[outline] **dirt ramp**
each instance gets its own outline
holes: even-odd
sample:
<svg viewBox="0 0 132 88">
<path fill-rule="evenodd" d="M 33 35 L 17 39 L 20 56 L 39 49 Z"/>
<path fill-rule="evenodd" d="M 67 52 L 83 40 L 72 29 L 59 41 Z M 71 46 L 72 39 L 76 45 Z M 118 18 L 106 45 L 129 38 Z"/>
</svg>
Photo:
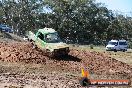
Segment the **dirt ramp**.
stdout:
<svg viewBox="0 0 132 88">
<path fill-rule="evenodd" d="M 46 60 L 44 59 L 48 58 L 41 53 L 43 52 L 40 52 L 34 49 L 32 49 L 32 45 L 30 43 L 26 42 L 18 42 L 6 43 L 2 42 L 4 43 L 0 43 L 0 57 L 2 61 L 16 62 L 23 61 L 27 63 L 33 62 L 36 63 L 45 63 Z"/>
</svg>

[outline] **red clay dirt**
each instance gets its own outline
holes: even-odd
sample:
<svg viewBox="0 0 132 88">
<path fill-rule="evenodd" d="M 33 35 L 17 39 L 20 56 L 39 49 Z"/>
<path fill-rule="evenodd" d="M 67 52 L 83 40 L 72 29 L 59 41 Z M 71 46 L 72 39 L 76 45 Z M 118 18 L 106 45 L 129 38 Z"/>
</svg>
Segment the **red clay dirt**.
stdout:
<svg viewBox="0 0 132 88">
<path fill-rule="evenodd" d="M 80 70 L 82 66 L 85 66 L 87 70 L 88 69 L 91 74 L 106 75 L 115 75 L 124 76 L 127 78 L 132 78 L 132 66 L 128 65 L 125 63 L 119 61 L 113 58 L 106 56 L 105 53 L 93 52 L 88 51 L 84 50 L 80 50 L 71 49 L 69 55 L 69 56 L 64 57 L 60 57 L 50 58 L 46 56 L 45 55 L 41 50 L 39 50 L 33 49 L 31 44 L 27 42 L 10 42 L 12 43 L 1 42 L 0 45 L 0 59 L 1 61 L 12 62 L 22 62 L 29 63 L 44 64 L 49 66 L 54 69 L 58 70 L 59 68 L 59 71 L 67 72 L 80 73 Z"/>
</svg>

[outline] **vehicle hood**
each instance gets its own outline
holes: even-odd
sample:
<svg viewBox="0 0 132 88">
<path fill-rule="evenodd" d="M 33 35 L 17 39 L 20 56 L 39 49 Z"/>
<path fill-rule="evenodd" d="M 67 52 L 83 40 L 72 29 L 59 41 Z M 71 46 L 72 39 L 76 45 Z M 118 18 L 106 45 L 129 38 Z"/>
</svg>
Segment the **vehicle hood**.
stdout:
<svg viewBox="0 0 132 88">
<path fill-rule="evenodd" d="M 105 47 L 115 47 L 115 45 L 108 45 Z"/>
<path fill-rule="evenodd" d="M 69 47 L 66 43 L 60 42 L 58 43 L 47 43 L 46 45 L 46 49 L 48 49 L 52 51 L 55 49 L 57 49 Z"/>
</svg>

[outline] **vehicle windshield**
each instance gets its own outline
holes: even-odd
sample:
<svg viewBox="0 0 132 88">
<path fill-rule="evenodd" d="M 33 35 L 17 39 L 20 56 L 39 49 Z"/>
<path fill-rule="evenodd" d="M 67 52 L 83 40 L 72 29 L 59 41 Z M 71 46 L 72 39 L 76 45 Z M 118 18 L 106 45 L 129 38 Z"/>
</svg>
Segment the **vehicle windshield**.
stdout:
<svg viewBox="0 0 132 88">
<path fill-rule="evenodd" d="M 7 25 L 0 25 L 2 27 L 7 27 Z"/>
<path fill-rule="evenodd" d="M 56 43 L 61 42 L 61 40 L 57 32 L 53 33 L 50 33 L 45 35 L 45 39 L 47 43 Z"/>
<path fill-rule="evenodd" d="M 116 45 L 118 43 L 116 42 L 108 42 L 108 45 Z"/>
</svg>

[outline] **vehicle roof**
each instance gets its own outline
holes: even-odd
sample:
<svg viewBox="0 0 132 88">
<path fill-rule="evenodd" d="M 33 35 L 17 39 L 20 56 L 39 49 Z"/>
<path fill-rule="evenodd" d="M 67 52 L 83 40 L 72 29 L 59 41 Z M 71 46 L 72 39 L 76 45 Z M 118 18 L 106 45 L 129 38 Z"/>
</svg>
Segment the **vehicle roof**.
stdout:
<svg viewBox="0 0 132 88">
<path fill-rule="evenodd" d="M 118 42 L 118 40 L 112 40 L 109 42 Z"/>
<path fill-rule="evenodd" d="M 126 42 L 126 40 L 112 40 L 109 42 L 119 42 L 117 41 L 122 42 Z"/>
<path fill-rule="evenodd" d="M 125 42 L 126 42 L 126 40 L 120 40 L 118 41 Z"/>
<path fill-rule="evenodd" d="M 43 34 L 46 33 L 52 33 L 56 32 L 54 29 L 50 28 L 45 28 L 37 30 Z"/>
</svg>

